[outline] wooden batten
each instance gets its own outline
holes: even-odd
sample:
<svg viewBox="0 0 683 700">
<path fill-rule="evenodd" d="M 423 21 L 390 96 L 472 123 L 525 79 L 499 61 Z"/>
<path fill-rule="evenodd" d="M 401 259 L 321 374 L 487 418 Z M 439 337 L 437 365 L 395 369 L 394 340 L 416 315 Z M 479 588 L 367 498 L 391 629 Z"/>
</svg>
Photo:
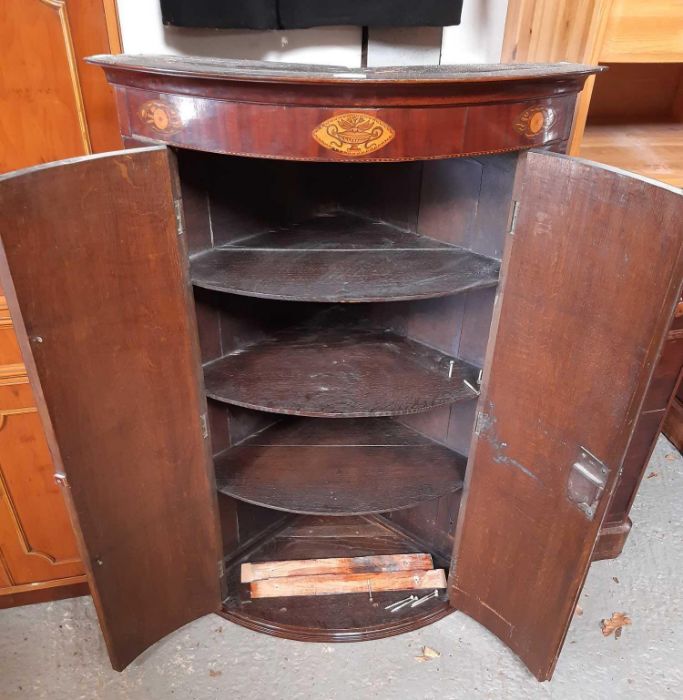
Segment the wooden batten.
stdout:
<svg viewBox="0 0 683 700">
<path fill-rule="evenodd" d="M 388 591 L 431 589 L 446 588 L 446 578 L 444 569 L 426 571 L 407 571 L 346 574 L 342 575 L 328 574 L 309 576 L 294 576 L 256 581 L 251 583 L 251 598 L 295 596 L 317 596 L 350 593 L 366 593 Z"/>
<path fill-rule="evenodd" d="M 247 563 L 241 564 L 241 582 L 246 583 L 266 579 L 327 574 L 342 574 L 423 570 L 430 570 L 433 566 L 432 556 L 428 554 L 399 554 L 357 557 L 350 557 Z"/>
</svg>

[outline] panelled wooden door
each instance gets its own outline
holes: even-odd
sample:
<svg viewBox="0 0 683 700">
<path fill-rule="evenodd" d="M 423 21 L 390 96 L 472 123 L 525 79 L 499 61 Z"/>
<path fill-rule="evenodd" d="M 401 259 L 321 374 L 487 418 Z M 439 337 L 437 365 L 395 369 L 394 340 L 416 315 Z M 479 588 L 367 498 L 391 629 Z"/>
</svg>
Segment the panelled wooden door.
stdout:
<svg viewBox="0 0 683 700">
<path fill-rule="evenodd" d="M 592 163 L 550 153 L 530 152 L 519 171 L 514 198 L 519 202 L 504 260 L 482 390 L 456 538 L 450 588 L 451 603 L 489 628 L 516 652 L 541 681 L 551 676 L 587 573 L 597 536 L 627 451 L 630 436 L 681 291 L 683 279 L 683 240 L 679 229 L 683 214 L 683 196 L 676 189 Z"/>
<path fill-rule="evenodd" d="M 2 49 L 2 70 L 0 74 L 0 173 L 59 159 L 121 148 L 121 143 L 113 93 L 101 71 L 85 63 L 84 58 L 95 53 L 120 51 L 114 0 L 4 0 L 0 5 L 0 45 Z"/>
<path fill-rule="evenodd" d="M 120 51 L 115 0 L 4 0 L 0 4 L 0 45 L 2 49 L 2 68 L 0 72 L 0 173 L 49 161 L 122 148 L 113 93 L 100 70 L 83 62 L 84 57 L 95 53 Z M 5 300 L 0 289 L 0 607 L 87 592 L 84 569 L 80 561 L 75 538 L 61 492 L 53 480 L 54 469 Z"/>
<path fill-rule="evenodd" d="M 0 272 L 60 482 L 69 497 L 93 596 L 114 669 L 122 669 L 148 646 L 186 622 L 220 607 L 219 565 L 221 554 L 195 323 L 183 236 L 175 212 L 180 210 L 174 164 L 167 148 L 157 147 L 88 157 L 34 168 L 0 178 L 0 214 L 2 237 Z"/>
</svg>

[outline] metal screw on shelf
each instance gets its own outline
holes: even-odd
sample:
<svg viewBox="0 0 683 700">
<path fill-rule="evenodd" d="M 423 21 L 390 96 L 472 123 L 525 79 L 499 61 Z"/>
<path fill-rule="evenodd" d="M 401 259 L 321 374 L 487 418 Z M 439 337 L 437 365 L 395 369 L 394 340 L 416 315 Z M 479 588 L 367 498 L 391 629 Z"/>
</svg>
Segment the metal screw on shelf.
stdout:
<svg viewBox="0 0 683 700">
<path fill-rule="evenodd" d="M 478 396 L 481 394 L 480 390 L 478 389 L 467 380 L 463 380 L 463 383 Z"/>
<path fill-rule="evenodd" d="M 411 606 L 417 598 L 415 595 L 412 600 L 409 599 L 396 606 L 392 608 L 390 612 L 394 613 L 404 608 L 405 607 Z"/>
<path fill-rule="evenodd" d="M 385 610 L 389 610 L 399 605 L 401 605 L 407 602 L 411 602 L 417 599 L 417 596 L 411 594 L 411 595 L 403 599 L 394 602 L 386 606 L 385 605 Z"/>
<path fill-rule="evenodd" d="M 428 600 L 432 598 L 436 598 L 438 595 L 438 591 L 436 588 L 433 592 L 413 602 L 410 607 L 412 608 L 420 605 Z"/>
</svg>

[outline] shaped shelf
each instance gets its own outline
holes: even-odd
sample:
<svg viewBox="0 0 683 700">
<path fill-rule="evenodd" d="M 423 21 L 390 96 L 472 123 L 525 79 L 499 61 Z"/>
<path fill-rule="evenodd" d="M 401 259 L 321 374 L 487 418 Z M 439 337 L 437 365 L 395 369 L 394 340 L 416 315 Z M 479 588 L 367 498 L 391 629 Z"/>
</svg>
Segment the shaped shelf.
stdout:
<svg viewBox="0 0 683 700">
<path fill-rule="evenodd" d="M 223 603 L 221 615 L 248 628 L 276 636 L 304 641 L 331 642 L 351 642 L 376 639 L 406 632 L 434 622 L 455 610 L 448 602 L 446 590 L 440 590 L 438 596 L 415 608 L 405 608 L 394 615 L 385 606 L 406 597 L 406 592 L 373 592 L 373 602 L 368 601 L 368 593 L 278 598 L 250 598 L 249 585 L 240 583 L 240 564 L 244 561 L 251 562 L 334 557 L 346 557 L 429 552 L 422 544 L 410 539 L 406 533 L 400 533 L 380 516 L 332 517 L 310 516 L 290 516 L 284 526 L 258 541 L 236 561 L 227 563 L 226 573 L 230 595 Z M 433 553 L 435 567 L 447 568 L 449 563 Z"/>
<path fill-rule="evenodd" d="M 299 418 L 283 421 L 219 455 L 215 460 L 217 489 L 221 492 L 252 504 L 293 513 L 316 515 L 354 515 L 387 512 L 411 507 L 461 489 L 466 458 L 388 418 L 327 420 Z"/>
<path fill-rule="evenodd" d="M 496 286 L 499 274 L 499 262 L 463 249 L 405 231 L 385 223 L 347 214 L 316 217 L 285 229 L 270 231 L 211 250 L 194 258 L 191 263 L 192 283 L 200 287 L 242 295 L 290 301 L 347 302 L 393 301 L 446 296 L 477 288 Z"/>
<path fill-rule="evenodd" d="M 205 366 L 204 375 L 207 396 L 213 399 L 262 411 L 316 417 L 368 417 L 401 415 L 426 411 L 437 406 L 474 398 L 478 394 L 464 382 L 476 387 L 478 368 L 388 331 L 349 326 L 328 328 L 322 327 L 291 329 L 276 335 L 270 339 L 225 356 Z"/>
</svg>

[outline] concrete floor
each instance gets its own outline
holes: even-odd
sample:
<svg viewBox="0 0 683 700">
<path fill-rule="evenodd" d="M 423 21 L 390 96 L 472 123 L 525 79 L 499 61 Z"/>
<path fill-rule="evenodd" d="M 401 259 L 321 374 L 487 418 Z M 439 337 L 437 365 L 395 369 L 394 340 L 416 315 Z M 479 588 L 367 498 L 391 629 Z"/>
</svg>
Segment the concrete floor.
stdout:
<svg viewBox="0 0 683 700">
<path fill-rule="evenodd" d="M 634 530 L 620 559 L 596 564 L 591 569 L 580 603 L 584 615 L 575 616 L 552 683 L 538 684 L 504 645 L 473 621 L 458 612 L 425 629 L 389 639 L 357 644 L 321 645 L 275 639 L 246 630 L 213 615 L 198 620 L 162 641 L 120 675 L 110 669 L 91 601 L 85 598 L 0 611 L 0 699 L 99 700 L 202 700 L 212 698 L 251 699 L 276 698 L 322 700 L 402 699 L 511 698 L 597 699 L 630 698 L 653 700 L 683 697 L 683 600 L 680 583 L 683 567 L 683 459 L 661 438 L 650 467 L 633 511 Z M 626 611 L 633 621 L 619 639 L 602 637 L 599 621 L 616 611 Z M 442 653 L 441 659 L 417 663 L 422 645 L 428 645 Z"/>
</svg>

